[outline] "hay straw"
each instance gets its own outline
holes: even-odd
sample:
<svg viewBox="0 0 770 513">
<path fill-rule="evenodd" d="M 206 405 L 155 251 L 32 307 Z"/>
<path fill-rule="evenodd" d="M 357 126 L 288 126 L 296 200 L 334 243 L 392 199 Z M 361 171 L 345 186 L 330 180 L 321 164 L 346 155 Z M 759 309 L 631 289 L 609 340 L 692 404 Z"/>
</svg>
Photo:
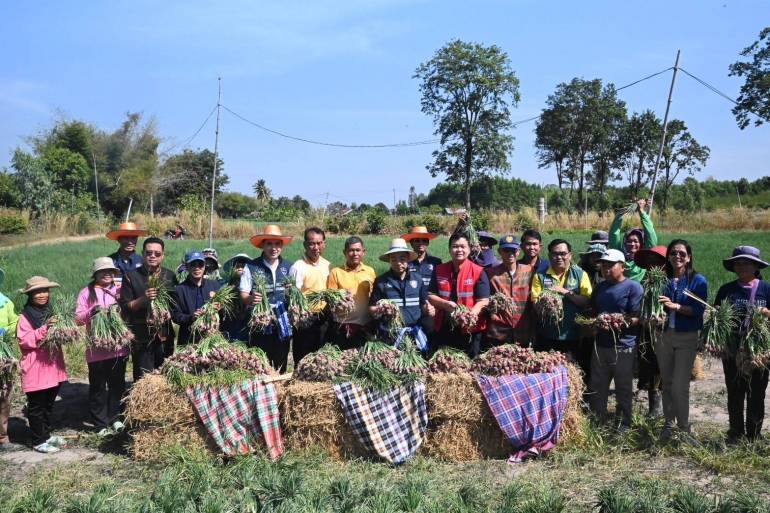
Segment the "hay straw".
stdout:
<svg viewBox="0 0 770 513">
<path fill-rule="evenodd" d="M 180 447 L 192 452 L 206 451 L 215 454 L 219 452 L 214 442 L 210 438 L 201 424 L 168 427 L 149 427 L 132 431 L 131 435 L 133 442 L 131 446 L 131 453 L 135 460 L 150 462 L 160 462 L 167 458 L 171 450 L 176 447 Z"/>
<path fill-rule="evenodd" d="M 569 392 L 567 405 L 564 414 L 560 431 L 560 442 L 578 445 L 583 444 L 587 438 L 587 420 L 582 408 L 583 400 L 585 389 L 583 374 L 579 367 L 572 363 L 565 364 L 568 372 L 569 384 Z"/>
<path fill-rule="evenodd" d="M 179 426 L 192 425 L 198 422 L 197 415 L 184 392 L 175 392 L 166 378 L 158 374 L 147 374 L 134 384 L 125 400 L 127 424 L 133 426 Z"/>
<path fill-rule="evenodd" d="M 468 373 L 443 373 L 439 374 L 429 374 L 426 379 L 426 399 L 429 417 L 429 421 L 449 421 L 480 422 L 484 415 L 484 399 L 472 375 Z"/>
<path fill-rule="evenodd" d="M 475 423 L 464 421 L 446 420 L 435 426 L 429 425 L 429 431 L 421 449 L 421 453 L 429 457 L 445 461 L 458 462 L 479 460 L 483 458 L 479 445 L 479 440 L 474 429 Z"/>
</svg>

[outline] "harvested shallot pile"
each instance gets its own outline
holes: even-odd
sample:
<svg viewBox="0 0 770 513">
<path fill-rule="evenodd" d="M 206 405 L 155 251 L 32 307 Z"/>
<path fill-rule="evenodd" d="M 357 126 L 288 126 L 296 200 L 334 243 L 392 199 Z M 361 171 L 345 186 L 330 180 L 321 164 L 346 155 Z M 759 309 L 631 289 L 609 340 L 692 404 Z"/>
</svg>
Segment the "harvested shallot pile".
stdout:
<svg viewBox="0 0 770 513">
<path fill-rule="evenodd" d="M 462 351 L 452 348 L 444 347 L 435 352 L 429 361 L 427 369 L 429 373 L 446 373 L 461 374 L 469 372 L 473 361 Z"/>
<path fill-rule="evenodd" d="M 346 366 L 357 353 L 357 349 L 350 349 L 344 351 L 333 345 L 327 344 L 317 351 L 307 355 L 299 362 L 294 371 L 294 378 L 300 380 L 314 382 L 322 382 L 333 381 L 343 373 Z"/>
<path fill-rule="evenodd" d="M 563 354 L 551 351 L 547 352 L 536 352 L 531 349 L 513 345 L 502 345 L 493 348 L 478 356 L 473 362 L 471 370 L 480 374 L 492 376 L 498 376 L 516 374 L 528 374 L 554 371 L 556 367 L 567 364 L 567 359 Z"/>
</svg>

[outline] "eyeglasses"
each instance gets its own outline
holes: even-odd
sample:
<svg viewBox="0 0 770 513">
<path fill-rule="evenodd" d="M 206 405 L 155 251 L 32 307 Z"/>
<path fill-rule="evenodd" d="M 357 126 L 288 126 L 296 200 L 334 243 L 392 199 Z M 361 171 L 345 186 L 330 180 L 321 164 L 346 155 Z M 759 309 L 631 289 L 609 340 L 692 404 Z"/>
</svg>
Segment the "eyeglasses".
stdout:
<svg viewBox="0 0 770 513">
<path fill-rule="evenodd" d="M 152 256 L 159 257 L 163 255 L 163 252 L 161 251 L 157 251 L 145 250 L 144 252 L 145 256 Z"/>
<path fill-rule="evenodd" d="M 553 258 L 566 258 L 566 257 L 571 254 L 568 252 L 551 252 L 550 255 Z"/>
<path fill-rule="evenodd" d="M 668 256 L 683 257 L 687 257 L 688 255 L 686 251 L 671 251 Z"/>
</svg>

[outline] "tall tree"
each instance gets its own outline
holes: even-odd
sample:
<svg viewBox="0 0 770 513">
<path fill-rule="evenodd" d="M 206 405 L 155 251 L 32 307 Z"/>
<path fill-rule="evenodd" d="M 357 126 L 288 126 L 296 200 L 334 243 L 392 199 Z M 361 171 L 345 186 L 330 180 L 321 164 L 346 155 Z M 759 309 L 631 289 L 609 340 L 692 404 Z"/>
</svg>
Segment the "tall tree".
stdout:
<svg viewBox="0 0 770 513">
<path fill-rule="evenodd" d="M 702 145 L 690 134 L 685 123 L 680 120 L 674 119 L 669 122 L 667 129 L 666 140 L 664 145 L 660 171 L 664 172 L 660 182 L 663 199 L 662 204 L 664 211 L 668 205 L 670 188 L 683 170 L 691 176 L 700 171 L 707 161 L 710 155 L 710 150 L 708 146 Z"/>
<path fill-rule="evenodd" d="M 252 188 L 255 196 L 257 200 L 264 204 L 269 203 L 272 197 L 271 191 L 267 185 L 266 180 L 262 179 L 258 179 L 255 183 Z"/>
<path fill-rule="evenodd" d="M 557 174 L 557 182 L 560 189 L 564 188 L 568 181 L 572 183 L 575 179 L 571 175 L 568 160 L 570 152 L 570 142 L 575 129 L 575 123 L 565 106 L 551 103 L 553 96 L 548 98 L 549 107 L 543 110 L 535 128 L 536 138 L 535 145 L 539 168 L 554 166 Z"/>
<path fill-rule="evenodd" d="M 422 112 L 433 117 L 435 132 L 440 138 L 441 147 L 432 154 L 433 162 L 426 167 L 433 177 L 445 174 L 449 181 L 463 183 L 466 209 L 471 209 L 471 184 L 476 178 L 495 173 L 506 174 L 510 168 L 508 157 L 513 149 L 513 137 L 506 132 L 511 128 L 510 106 L 516 106 L 520 99 L 519 81 L 511 67 L 507 54 L 497 46 L 486 46 L 454 40 L 437 51 L 433 57 L 418 67 L 413 78 L 420 79 L 421 104 Z"/>
<path fill-rule="evenodd" d="M 202 200 L 209 201 L 211 194 L 211 182 L 214 169 L 214 153 L 206 149 L 196 151 L 186 150 L 180 154 L 168 158 L 159 169 L 158 185 L 163 191 L 169 207 L 174 208 L 178 207 L 179 199 L 184 195 L 192 195 Z M 218 172 L 215 184 L 215 193 L 219 193 L 229 181 L 229 177 L 223 172 L 224 164 L 222 160 L 218 158 L 217 168 Z"/>
<path fill-rule="evenodd" d="M 633 195 L 637 197 L 642 188 L 650 182 L 653 174 L 662 133 L 662 123 L 651 110 L 647 110 L 640 114 L 634 113 L 628 121 L 623 132 L 621 143 L 624 155 L 624 170 Z"/>
<path fill-rule="evenodd" d="M 770 121 L 770 27 L 766 27 L 760 32 L 758 40 L 743 50 L 740 55 L 750 60 L 744 61 L 739 60 L 729 66 L 729 76 L 736 76 L 745 78 L 744 83 L 741 87 L 740 94 L 737 100 L 737 104 L 732 110 L 739 127 L 743 129 L 751 124 L 751 113 L 755 113 L 754 126 L 760 126 L 766 121 Z"/>
<path fill-rule="evenodd" d="M 29 209 L 35 216 L 50 210 L 56 188 L 50 175 L 46 170 L 41 158 L 29 154 L 17 148 L 12 158 L 12 166 L 15 171 L 16 181 L 21 195 L 19 203 L 22 208 Z"/>
</svg>

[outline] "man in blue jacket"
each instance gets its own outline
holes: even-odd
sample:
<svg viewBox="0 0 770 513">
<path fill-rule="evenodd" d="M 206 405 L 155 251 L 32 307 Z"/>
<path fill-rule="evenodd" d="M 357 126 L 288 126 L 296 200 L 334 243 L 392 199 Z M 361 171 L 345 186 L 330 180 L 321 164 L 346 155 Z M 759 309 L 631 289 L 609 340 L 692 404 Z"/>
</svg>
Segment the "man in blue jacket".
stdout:
<svg viewBox="0 0 770 513">
<path fill-rule="evenodd" d="M 190 331 L 191 324 L 201 315 L 204 304 L 209 301 L 219 288 L 218 282 L 204 277 L 205 271 L 205 257 L 200 251 L 189 251 L 185 256 L 184 263 L 188 274 L 184 282 L 176 286 L 177 301 L 172 307 L 172 320 L 179 325 L 178 345 L 185 345 L 190 342 L 195 342 L 194 335 Z"/>
</svg>

